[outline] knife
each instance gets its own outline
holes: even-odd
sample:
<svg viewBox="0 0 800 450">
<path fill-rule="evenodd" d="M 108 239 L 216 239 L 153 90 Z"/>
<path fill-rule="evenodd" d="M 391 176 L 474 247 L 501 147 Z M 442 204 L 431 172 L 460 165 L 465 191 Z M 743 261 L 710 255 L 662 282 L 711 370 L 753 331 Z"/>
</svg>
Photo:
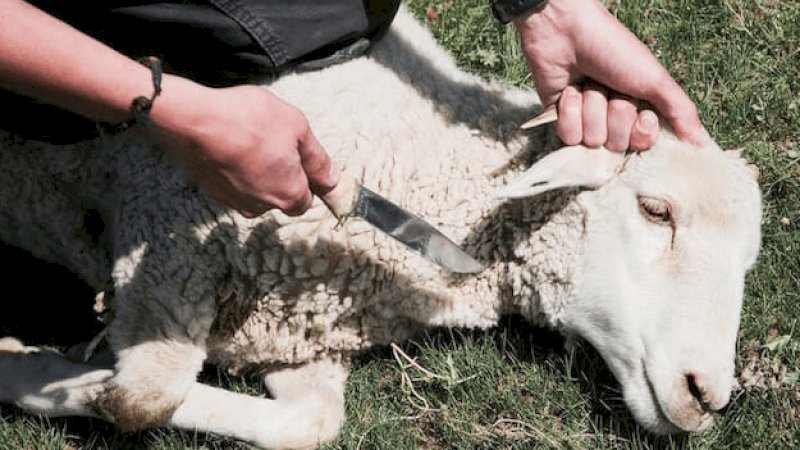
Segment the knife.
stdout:
<svg viewBox="0 0 800 450">
<path fill-rule="evenodd" d="M 401 208 L 387 199 L 361 185 L 355 178 L 343 172 L 336 187 L 320 198 L 341 223 L 350 217 L 360 217 L 381 231 L 387 234 L 407 247 L 417 252 L 427 259 L 451 272 L 458 273 L 478 273 L 484 269 L 483 265 L 473 258 L 447 237 L 423 219 Z"/>
<path fill-rule="evenodd" d="M 534 128 L 541 125 L 558 121 L 558 114 L 556 104 L 552 104 L 545 109 L 538 115 L 528 121 L 524 123 L 519 127 L 522 129 L 529 129 Z"/>
</svg>

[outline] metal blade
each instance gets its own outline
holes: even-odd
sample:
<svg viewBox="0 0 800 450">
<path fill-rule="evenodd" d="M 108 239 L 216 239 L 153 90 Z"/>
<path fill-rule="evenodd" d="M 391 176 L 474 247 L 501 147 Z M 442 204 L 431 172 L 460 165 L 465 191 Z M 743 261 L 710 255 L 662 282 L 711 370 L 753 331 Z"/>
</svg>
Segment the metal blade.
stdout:
<svg viewBox="0 0 800 450">
<path fill-rule="evenodd" d="M 355 206 L 350 214 L 361 217 L 379 229 L 406 246 L 416 251 L 429 260 L 452 272 L 459 273 L 478 273 L 484 269 L 483 265 L 466 253 L 461 248 L 424 220 L 408 212 L 367 188 L 360 186 Z"/>
</svg>

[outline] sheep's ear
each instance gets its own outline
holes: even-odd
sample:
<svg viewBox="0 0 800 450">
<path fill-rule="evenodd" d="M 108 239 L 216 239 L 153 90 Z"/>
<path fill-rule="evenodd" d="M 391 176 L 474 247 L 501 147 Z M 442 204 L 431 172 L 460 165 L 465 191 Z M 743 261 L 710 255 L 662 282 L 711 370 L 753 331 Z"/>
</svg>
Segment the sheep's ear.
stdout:
<svg viewBox="0 0 800 450">
<path fill-rule="evenodd" d="M 494 197 L 500 199 L 522 198 L 536 195 L 551 190 L 566 187 L 581 187 L 596 188 L 606 183 L 618 172 L 624 162 L 624 154 L 613 152 L 603 149 L 591 149 L 581 146 L 573 146 L 560 149 L 546 156 L 537 162 L 520 176 L 495 192 Z"/>
</svg>

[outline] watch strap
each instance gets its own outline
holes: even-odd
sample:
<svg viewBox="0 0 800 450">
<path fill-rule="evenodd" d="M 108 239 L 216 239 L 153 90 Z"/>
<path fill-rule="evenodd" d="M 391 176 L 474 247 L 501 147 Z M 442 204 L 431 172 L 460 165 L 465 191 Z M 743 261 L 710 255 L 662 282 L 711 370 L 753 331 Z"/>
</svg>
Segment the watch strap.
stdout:
<svg viewBox="0 0 800 450">
<path fill-rule="evenodd" d="M 548 0 L 491 0 L 491 5 L 492 11 L 497 20 L 504 24 L 511 22 L 515 18 L 527 12 L 538 8 L 544 4 Z"/>
</svg>

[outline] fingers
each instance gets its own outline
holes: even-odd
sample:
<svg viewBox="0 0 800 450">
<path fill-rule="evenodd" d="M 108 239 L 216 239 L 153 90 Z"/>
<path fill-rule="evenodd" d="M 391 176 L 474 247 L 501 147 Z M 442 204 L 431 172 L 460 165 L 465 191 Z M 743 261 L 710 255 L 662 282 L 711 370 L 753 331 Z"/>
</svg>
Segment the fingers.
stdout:
<svg viewBox="0 0 800 450">
<path fill-rule="evenodd" d="M 291 160 L 284 169 L 282 175 L 283 180 L 275 182 L 276 189 L 274 201 L 263 203 L 263 209 L 259 214 L 275 206 L 289 216 L 297 216 L 303 214 L 312 206 L 313 198 L 312 192 L 318 195 L 323 195 L 333 189 L 339 181 L 340 172 L 311 130 L 305 117 L 300 114 L 296 124 L 297 135 L 295 153 L 291 155 L 285 155 Z"/>
<path fill-rule="evenodd" d="M 583 136 L 582 101 L 582 95 L 578 87 L 574 85 L 569 85 L 563 91 L 558 103 L 558 120 L 556 124 L 556 131 L 560 139 L 567 145 L 576 145 L 582 142 Z"/>
<path fill-rule="evenodd" d="M 588 83 L 583 89 L 575 85 L 569 85 L 562 93 L 559 103 L 559 117 L 556 127 L 559 136 L 566 145 L 576 145 L 582 143 L 589 147 L 598 147 L 606 143 L 608 132 L 607 124 L 608 106 L 608 94 L 605 88 L 595 83 Z"/>
<path fill-rule="evenodd" d="M 249 199 L 245 202 L 241 202 L 239 207 L 236 206 L 236 199 L 225 203 L 232 204 L 244 216 L 250 218 L 257 217 L 270 210 L 276 208 L 280 210 L 288 216 L 298 216 L 303 214 L 312 206 L 313 200 L 313 196 L 309 188 L 302 170 L 298 170 L 297 172 L 289 176 L 283 182 L 282 190 L 271 194 L 263 199 Z"/>
<path fill-rule="evenodd" d="M 655 145 L 660 129 L 658 116 L 652 110 L 646 109 L 637 111 L 637 102 L 628 97 L 617 94 L 613 99 L 609 101 L 608 120 L 609 133 L 606 148 L 612 151 L 623 152 L 629 149 L 636 152 L 646 151 Z"/>
<path fill-rule="evenodd" d="M 299 170 L 295 177 L 297 188 L 296 192 L 287 192 L 285 198 L 289 202 L 276 206 L 289 216 L 301 215 L 311 207 L 313 198 L 312 192 L 317 195 L 323 195 L 331 191 L 338 183 L 340 176 L 340 169 L 331 159 L 318 140 L 311 129 L 307 127 L 299 136 L 297 147 L 300 165 Z"/>
<path fill-rule="evenodd" d="M 582 113 L 583 125 L 583 141 L 586 146 L 591 147 L 599 147 L 606 143 L 608 134 L 608 124 L 607 115 L 609 110 L 608 99 L 608 91 L 602 86 L 596 83 L 588 82 L 584 88 L 583 93 L 583 109 Z"/>
<path fill-rule="evenodd" d="M 304 172 L 296 149 L 287 149 L 282 157 L 267 163 L 272 169 L 265 173 L 261 164 L 244 162 L 232 172 L 215 173 L 213 177 L 205 177 L 203 190 L 207 197 L 217 203 L 235 209 L 246 218 L 255 218 L 270 210 L 277 208 L 289 216 L 301 215 L 311 207 L 313 198 L 307 178 Z"/>
<path fill-rule="evenodd" d="M 334 164 L 329 156 L 310 129 L 307 133 L 303 136 L 298 144 L 298 151 L 300 155 L 301 163 L 311 189 L 316 195 L 323 195 L 333 189 L 338 184 L 340 173 L 340 169 Z"/>
<path fill-rule="evenodd" d="M 658 118 L 652 110 L 641 110 L 638 114 L 630 134 L 630 146 L 631 150 L 638 152 L 647 150 L 655 145 L 660 128 Z"/>
<path fill-rule="evenodd" d="M 610 150 L 617 152 L 625 152 L 629 147 L 633 125 L 637 117 L 637 105 L 631 98 L 616 94 L 609 102 L 608 115 L 607 119 L 608 123 L 608 141 L 605 146 Z"/>
<path fill-rule="evenodd" d="M 591 81 L 582 86 L 570 85 L 563 90 L 558 103 L 558 120 L 556 124 L 556 132 L 565 145 L 583 145 L 594 148 L 604 146 L 610 151 L 623 152 L 629 149 L 635 151 L 644 151 L 654 146 L 660 129 L 658 116 L 652 111 L 647 109 L 639 110 L 638 101 L 618 93 L 609 91 L 606 87 Z"/>
<path fill-rule="evenodd" d="M 696 105 L 686 94 L 680 86 L 671 77 L 666 77 L 666 81 L 653 95 L 651 101 L 653 105 L 670 125 L 678 137 L 700 147 L 707 145 L 711 141 L 711 137 L 701 123 Z"/>
<path fill-rule="evenodd" d="M 311 192 L 307 187 L 302 187 L 302 188 L 293 193 L 289 193 L 289 200 L 278 206 L 284 213 L 290 216 L 297 216 L 302 214 L 311 207 L 313 199 Z"/>
</svg>

